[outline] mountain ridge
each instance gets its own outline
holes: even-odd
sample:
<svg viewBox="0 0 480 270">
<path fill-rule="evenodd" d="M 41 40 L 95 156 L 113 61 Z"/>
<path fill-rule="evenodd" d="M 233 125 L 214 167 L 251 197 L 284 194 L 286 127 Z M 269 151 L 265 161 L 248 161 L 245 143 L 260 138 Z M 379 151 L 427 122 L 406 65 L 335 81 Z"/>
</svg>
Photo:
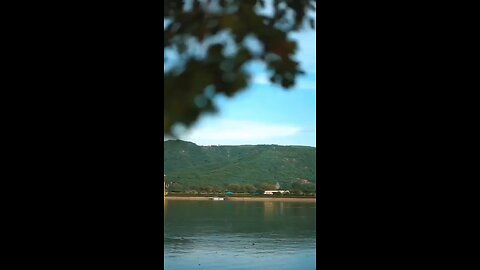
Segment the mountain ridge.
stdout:
<svg viewBox="0 0 480 270">
<path fill-rule="evenodd" d="M 201 146 L 191 142 L 179 140 L 166 140 L 164 144 L 164 172 L 167 176 L 167 182 L 174 182 L 182 185 L 195 187 L 208 185 L 213 186 L 225 186 L 233 184 L 248 185 L 274 184 L 278 182 L 282 187 L 288 187 L 297 181 L 306 181 L 310 183 L 316 183 L 316 147 L 292 145 L 288 146 L 278 145 L 217 145 Z"/>
</svg>

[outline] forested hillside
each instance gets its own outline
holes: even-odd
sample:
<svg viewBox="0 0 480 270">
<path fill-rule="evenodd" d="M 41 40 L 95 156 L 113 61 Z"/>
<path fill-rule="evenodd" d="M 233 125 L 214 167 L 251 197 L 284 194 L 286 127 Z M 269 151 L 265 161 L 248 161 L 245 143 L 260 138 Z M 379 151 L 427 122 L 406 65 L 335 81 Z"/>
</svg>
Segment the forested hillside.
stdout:
<svg viewBox="0 0 480 270">
<path fill-rule="evenodd" d="M 255 190 L 274 188 L 276 183 L 280 183 L 280 188 L 291 189 L 302 185 L 311 190 L 315 190 L 316 176 L 316 147 L 294 146 L 263 145 L 249 146 L 199 146 L 193 143 L 177 140 L 164 141 L 164 168 L 168 183 L 175 183 L 170 186 L 180 190 L 190 189 L 217 189 L 221 190 L 230 189 L 236 191 L 251 192 Z"/>
</svg>

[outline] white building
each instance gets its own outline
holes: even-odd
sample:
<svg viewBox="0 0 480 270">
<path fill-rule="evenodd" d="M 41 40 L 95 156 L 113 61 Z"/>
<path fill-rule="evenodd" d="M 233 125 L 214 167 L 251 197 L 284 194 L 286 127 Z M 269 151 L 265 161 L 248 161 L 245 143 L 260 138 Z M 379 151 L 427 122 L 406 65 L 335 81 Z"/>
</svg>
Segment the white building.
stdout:
<svg viewBox="0 0 480 270">
<path fill-rule="evenodd" d="M 272 190 L 270 191 L 266 191 L 265 190 L 264 195 L 269 195 L 280 194 L 284 195 L 282 194 L 289 194 L 291 193 L 287 190 Z"/>
</svg>

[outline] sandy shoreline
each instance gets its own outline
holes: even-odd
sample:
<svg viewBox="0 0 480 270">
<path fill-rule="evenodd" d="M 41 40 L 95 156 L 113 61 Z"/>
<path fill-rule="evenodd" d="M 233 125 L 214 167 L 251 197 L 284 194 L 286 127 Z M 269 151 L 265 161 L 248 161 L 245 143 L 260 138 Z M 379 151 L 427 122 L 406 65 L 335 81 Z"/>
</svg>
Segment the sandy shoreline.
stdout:
<svg viewBox="0 0 480 270">
<path fill-rule="evenodd" d="M 316 203 L 316 198 L 279 198 L 257 197 L 228 197 L 224 199 L 230 201 L 267 201 L 288 202 L 303 202 Z M 168 196 L 164 199 L 169 200 L 200 201 L 211 200 L 211 197 L 182 197 Z"/>
</svg>

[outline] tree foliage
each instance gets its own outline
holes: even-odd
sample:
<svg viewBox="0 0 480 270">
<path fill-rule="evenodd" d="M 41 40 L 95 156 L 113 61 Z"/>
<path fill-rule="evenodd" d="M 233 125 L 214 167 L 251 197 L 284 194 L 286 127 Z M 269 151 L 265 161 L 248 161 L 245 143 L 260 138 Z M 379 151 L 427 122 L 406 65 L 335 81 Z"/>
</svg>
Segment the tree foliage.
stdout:
<svg viewBox="0 0 480 270">
<path fill-rule="evenodd" d="M 297 194 L 299 193 L 303 194 L 304 193 L 315 193 L 316 191 L 316 185 L 312 183 L 308 183 L 294 182 L 291 186 L 291 190 L 292 192 Z"/>
<path fill-rule="evenodd" d="M 216 108 L 212 100 L 215 95 L 220 94 L 231 96 L 247 87 L 250 78 L 245 68 L 247 64 L 256 61 L 264 63 L 270 74 L 270 81 L 285 88 L 294 87 L 296 76 L 303 73 L 294 57 L 298 44 L 287 34 L 300 30 L 309 24 L 313 28 L 315 23 L 314 18 L 309 15 L 309 11 L 314 11 L 316 7 L 316 0 L 272 0 L 268 2 L 261 0 L 189 0 L 164 0 L 164 52 L 166 56 L 164 60 L 164 134 L 172 134 L 173 124 L 181 124 L 188 126 L 197 120 L 202 112 L 214 112 Z"/>
</svg>

